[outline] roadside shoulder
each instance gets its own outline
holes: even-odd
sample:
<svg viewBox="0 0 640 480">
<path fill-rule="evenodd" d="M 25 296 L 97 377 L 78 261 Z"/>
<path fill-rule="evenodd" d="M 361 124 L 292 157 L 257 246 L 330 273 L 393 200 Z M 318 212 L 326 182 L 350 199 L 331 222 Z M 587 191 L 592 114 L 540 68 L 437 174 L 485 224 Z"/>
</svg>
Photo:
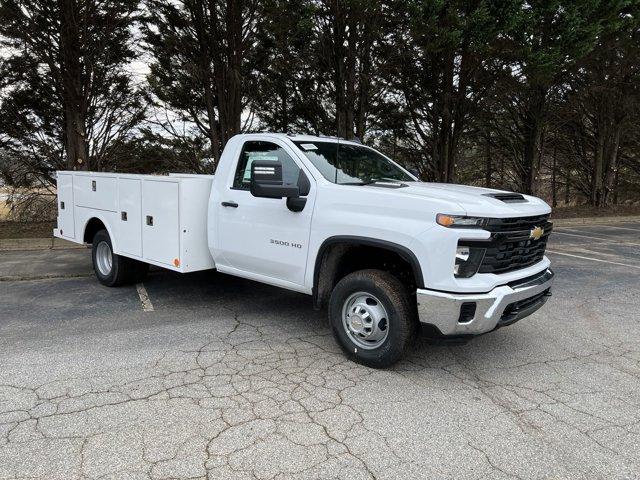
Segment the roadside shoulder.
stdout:
<svg viewBox="0 0 640 480">
<path fill-rule="evenodd" d="M 560 218 L 553 218 L 553 214 L 551 220 L 555 226 L 589 225 L 602 224 L 610 224 L 632 222 L 640 222 L 640 216 L 613 216 L 591 217 Z"/>
</svg>

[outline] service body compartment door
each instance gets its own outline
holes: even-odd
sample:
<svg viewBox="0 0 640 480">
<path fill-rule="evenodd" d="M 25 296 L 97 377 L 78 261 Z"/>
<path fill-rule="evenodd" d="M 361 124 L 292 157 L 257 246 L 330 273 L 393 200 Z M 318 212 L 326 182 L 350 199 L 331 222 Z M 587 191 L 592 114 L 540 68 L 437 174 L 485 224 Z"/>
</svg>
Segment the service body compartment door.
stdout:
<svg viewBox="0 0 640 480">
<path fill-rule="evenodd" d="M 58 173 L 57 178 L 57 187 L 58 209 L 57 225 L 60 232 L 60 235 L 69 238 L 75 238 L 74 212 L 73 189 L 73 174 L 64 174 Z"/>
<path fill-rule="evenodd" d="M 76 175 L 74 183 L 76 200 L 76 206 L 92 208 L 108 211 L 117 211 L 117 178 L 114 176 L 107 176 L 103 174 L 91 175 Z"/>
<path fill-rule="evenodd" d="M 164 181 L 144 180 L 142 188 L 143 196 L 142 224 L 143 238 L 143 251 L 145 259 L 176 267 L 179 266 L 180 239 L 179 224 L 179 181 Z"/>
<path fill-rule="evenodd" d="M 142 257 L 142 203 L 141 180 L 125 178 L 118 178 L 118 205 L 119 209 L 118 214 L 118 247 L 121 253 L 138 257 Z"/>
</svg>

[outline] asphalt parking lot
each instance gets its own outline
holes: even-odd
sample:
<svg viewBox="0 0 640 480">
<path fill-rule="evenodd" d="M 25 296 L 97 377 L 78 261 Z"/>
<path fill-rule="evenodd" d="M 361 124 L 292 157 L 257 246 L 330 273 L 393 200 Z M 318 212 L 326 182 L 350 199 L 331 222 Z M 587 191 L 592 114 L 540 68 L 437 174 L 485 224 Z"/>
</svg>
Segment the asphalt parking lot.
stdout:
<svg viewBox="0 0 640 480">
<path fill-rule="evenodd" d="M 408 479 L 413 478 L 604 478 L 640 478 L 640 221 L 605 225 L 557 227 L 547 253 L 557 274 L 553 296 L 544 308 L 531 317 L 463 345 L 444 345 L 420 339 L 405 360 L 388 370 L 374 370 L 346 361 L 332 338 L 324 313 L 313 311 L 309 297 L 215 273 L 183 275 L 154 271 L 142 287 L 104 288 L 91 276 L 90 253 L 87 249 L 0 252 L 0 479 L 27 478 L 57 479 L 282 478 Z"/>
</svg>

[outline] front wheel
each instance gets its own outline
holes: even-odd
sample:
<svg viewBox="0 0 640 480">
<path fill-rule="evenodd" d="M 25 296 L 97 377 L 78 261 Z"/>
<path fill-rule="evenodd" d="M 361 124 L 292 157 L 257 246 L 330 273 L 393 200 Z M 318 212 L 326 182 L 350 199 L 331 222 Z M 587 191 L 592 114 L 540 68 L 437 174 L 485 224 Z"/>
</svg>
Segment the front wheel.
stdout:
<svg viewBox="0 0 640 480">
<path fill-rule="evenodd" d="M 392 365 L 400 359 L 414 337 L 417 324 L 417 317 L 407 288 L 395 277 L 387 272 L 379 270 L 362 270 L 351 273 L 340 280 L 332 292 L 329 304 L 329 319 L 336 339 L 347 355 L 359 363 L 376 368 L 382 368 Z"/>
</svg>

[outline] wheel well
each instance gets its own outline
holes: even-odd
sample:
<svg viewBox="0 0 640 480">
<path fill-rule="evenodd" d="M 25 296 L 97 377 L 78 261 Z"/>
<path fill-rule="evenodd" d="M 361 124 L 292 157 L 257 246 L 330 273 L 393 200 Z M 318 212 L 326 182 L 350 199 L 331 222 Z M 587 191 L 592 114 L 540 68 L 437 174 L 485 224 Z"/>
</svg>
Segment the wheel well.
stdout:
<svg viewBox="0 0 640 480">
<path fill-rule="evenodd" d="M 91 244 L 96 233 L 101 230 L 106 229 L 104 223 L 99 219 L 94 217 L 90 219 L 85 228 L 83 238 L 83 242 L 86 243 Z"/>
<path fill-rule="evenodd" d="M 399 245 L 387 242 L 364 239 L 351 238 L 343 240 L 332 240 L 324 243 L 320 250 L 315 264 L 313 294 L 315 308 L 322 308 L 328 301 L 334 286 L 345 276 L 357 270 L 373 268 L 390 272 L 411 290 L 423 287 L 423 281 L 422 274 L 418 260 L 411 251 Z"/>
</svg>

